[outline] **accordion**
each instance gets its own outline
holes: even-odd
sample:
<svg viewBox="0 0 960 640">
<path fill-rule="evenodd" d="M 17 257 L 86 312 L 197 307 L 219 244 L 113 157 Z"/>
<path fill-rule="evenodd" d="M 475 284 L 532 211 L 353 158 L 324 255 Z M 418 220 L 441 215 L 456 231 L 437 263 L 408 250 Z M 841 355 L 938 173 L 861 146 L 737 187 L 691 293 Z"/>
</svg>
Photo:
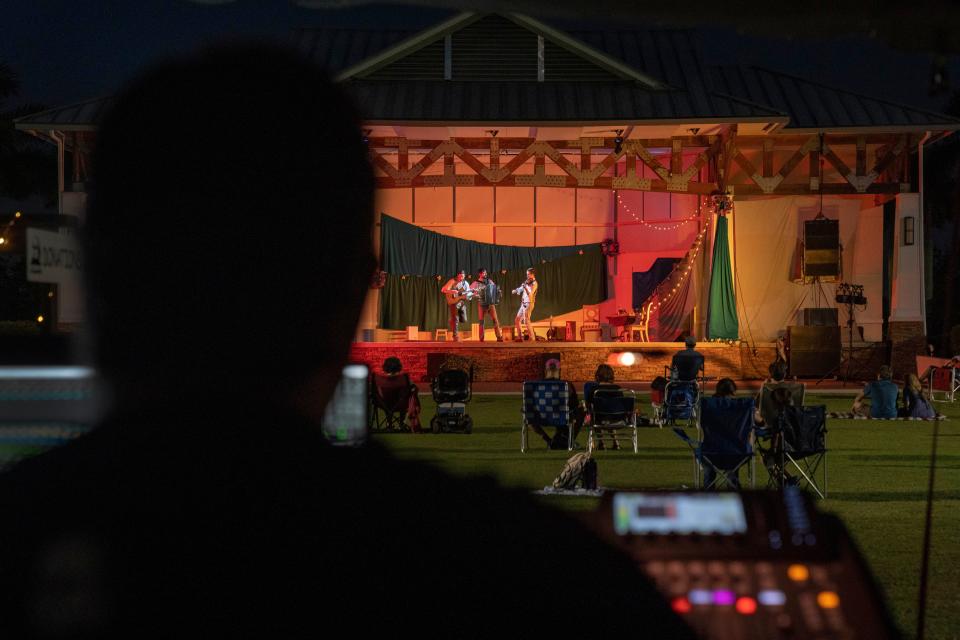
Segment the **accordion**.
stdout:
<svg viewBox="0 0 960 640">
<path fill-rule="evenodd" d="M 491 280 L 487 280 L 485 284 L 478 287 L 477 289 L 479 296 L 479 303 L 482 305 L 495 305 L 500 303 L 502 298 L 502 293 L 498 286 Z"/>
</svg>

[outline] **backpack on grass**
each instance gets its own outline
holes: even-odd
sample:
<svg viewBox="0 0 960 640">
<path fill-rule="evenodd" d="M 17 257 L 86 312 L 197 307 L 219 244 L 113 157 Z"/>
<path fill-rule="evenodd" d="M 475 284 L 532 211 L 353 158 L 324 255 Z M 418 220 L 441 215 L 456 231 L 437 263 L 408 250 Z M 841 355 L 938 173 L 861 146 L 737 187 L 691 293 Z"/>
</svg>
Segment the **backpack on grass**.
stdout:
<svg viewBox="0 0 960 640">
<path fill-rule="evenodd" d="M 574 489 L 579 487 L 592 490 L 597 489 L 597 466 L 596 461 L 592 459 L 590 452 L 580 452 L 569 458 L 561 472 L 555 479 L 552 485 L 554 489 Z"/>
</svg>

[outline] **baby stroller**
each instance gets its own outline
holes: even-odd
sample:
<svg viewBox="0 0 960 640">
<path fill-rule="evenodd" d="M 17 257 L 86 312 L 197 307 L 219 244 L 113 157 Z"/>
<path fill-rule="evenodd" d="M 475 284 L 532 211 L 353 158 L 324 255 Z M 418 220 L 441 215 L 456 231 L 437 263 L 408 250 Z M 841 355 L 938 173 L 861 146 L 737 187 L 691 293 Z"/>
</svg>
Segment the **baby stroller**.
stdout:
<svg viewBox="0 0 960 640">
<path fill-rule="evenodd" d="M 472 432 L 473 421 L 466 411 L 466 405 L 471 400 L 472 394 L 471 388 L 473 373 L 472 368 L 468 371 L 462 368 L 442 368 L 431 384 L 432 395 L 437 407 L 436 413 L 430 421 L 432 433 L 449 432 L 461 432 L 467 434 Z"/>
</svg>

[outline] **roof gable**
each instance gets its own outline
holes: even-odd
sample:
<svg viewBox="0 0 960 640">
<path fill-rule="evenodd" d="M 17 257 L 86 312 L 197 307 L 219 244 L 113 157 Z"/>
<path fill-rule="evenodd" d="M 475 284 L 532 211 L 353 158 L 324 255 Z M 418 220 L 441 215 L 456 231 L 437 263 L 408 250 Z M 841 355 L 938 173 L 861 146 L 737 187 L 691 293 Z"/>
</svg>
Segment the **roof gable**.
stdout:
<svg viewBox="0 0 960 640">
<path fill-rule="evenodd" d="M 531 18 L 517 14 L 478 14 L 466 12 L 412 36 L 341 72 L 337 79 L 394 80 L 511 81 L 543 82 L 566 81 L 632 81 L 653 89 L 666 88 L 660 81 L 564 33 Z"/>
</svg>

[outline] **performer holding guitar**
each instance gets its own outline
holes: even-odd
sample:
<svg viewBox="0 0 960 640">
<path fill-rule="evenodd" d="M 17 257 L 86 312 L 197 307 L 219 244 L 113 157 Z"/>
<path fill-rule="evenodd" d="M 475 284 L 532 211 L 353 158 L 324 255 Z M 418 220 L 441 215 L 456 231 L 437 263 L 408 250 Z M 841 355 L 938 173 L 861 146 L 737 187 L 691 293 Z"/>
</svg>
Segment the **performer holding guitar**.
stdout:
<svg viewBox="0 0 960 640">
<path fill-rule="evenodd" d="M 474 292 L 465 280 L 466 274 L 465 270 L 460 270 L 455 277 L 448 280 L 441 290 L 447 301 L 449 312 L 449 328 L 452 333 L 454 341 L 459 341 L 458 326 L 460 322 L 467 323 L 466 302 L 474 297 Z"/>
<path fill-rule="evenodd" d="M 531 324 L 531 315 L 534 308 L 538 286 L 533 268 L 528 268 L 526 272 L 527 276 L 527 280 L 512 292 L 521 296 L 521 304 L 516 317 L 517 340 L 523 341 L 523 324 L 526 324 L 529 340 L 534 341 L 536 337 Z"/>
<path fill-rule="evenodd" d="M 479 306 L 478 310 L 480 327 L 480 342 L 485 340 L 484 323 L 485 315 L 489 314 L 493 322 L 497 341 L 502 342 L 503 338 L 496 307 L 501 299 L 501 291 L 488 274 L 486 268 L 480 268 L 477 273 L 477 278 L 470 287 L 477 293 L 479 300 Z"/>
</svg>

